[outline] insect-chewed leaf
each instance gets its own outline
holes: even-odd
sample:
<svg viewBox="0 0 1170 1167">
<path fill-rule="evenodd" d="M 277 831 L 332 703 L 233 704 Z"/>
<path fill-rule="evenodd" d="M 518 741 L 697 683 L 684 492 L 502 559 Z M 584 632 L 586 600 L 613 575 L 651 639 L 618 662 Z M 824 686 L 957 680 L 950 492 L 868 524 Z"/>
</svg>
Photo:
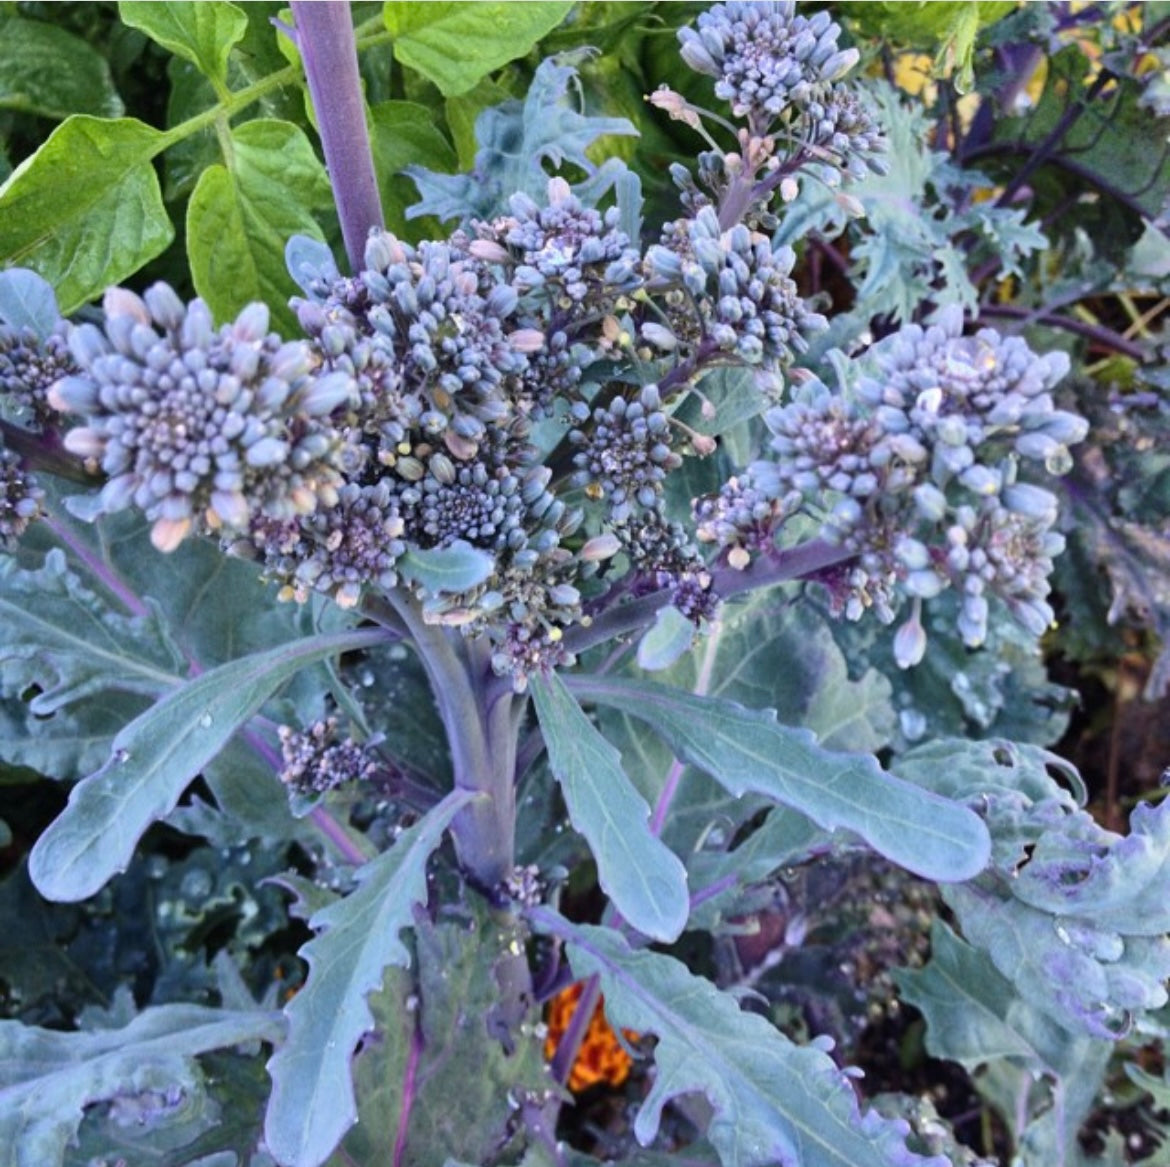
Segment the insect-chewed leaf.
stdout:
<svg viewBox="0 0 1170 1167">
<path fill-rule="evenodd" d="M 128 1100 L 128 1083 L 135 1083 L 145 1098 L 163 1099 L 170 1090 L 181 1096 L 202 1090 L 196 1055 L 249 1042 L 278 1040 L 283 1028 L 279 1014 L 262 1011 L 236 1011 L 185 1004 L 170 1004 L 146 1009 L 122 1028 L 71 1034 L 26 1026 L 14 1021 L 0 1021 L 0 1163 L 7 1167 L 53 1167 L 64 1162 L 67 1147 L 75 1140 L 86 1107 L 119 1099 Z"/>
</svg>

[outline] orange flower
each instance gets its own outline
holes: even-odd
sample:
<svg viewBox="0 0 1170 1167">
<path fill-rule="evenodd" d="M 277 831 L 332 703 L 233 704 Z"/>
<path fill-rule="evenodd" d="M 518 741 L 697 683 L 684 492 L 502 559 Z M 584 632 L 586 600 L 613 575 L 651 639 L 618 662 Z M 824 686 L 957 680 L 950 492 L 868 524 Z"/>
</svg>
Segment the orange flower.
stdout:
<svg viewBox="0 0 1170 1167">
<path fill-rule="evenodd" d="M 606 1019 L 603 1007 L 603 999 L 599 997 L 597 1005 L 579 1049 L 568 1080 L 569 1089 L 578 1094 L 599 1083 L 620 1086 L 627 1078 L 633 1062 Z M 558 993 L 549 1003 L 546 1020 L 548 1029 L 544 1050 L 546 1061 L 552 1060 L 573 1016 L 583 991 L 583 982 L 576 982 Z M 638 1040 L 638 1035 L 626 1030 L 624 1035 L 630 1040 Z"/>
</svg>

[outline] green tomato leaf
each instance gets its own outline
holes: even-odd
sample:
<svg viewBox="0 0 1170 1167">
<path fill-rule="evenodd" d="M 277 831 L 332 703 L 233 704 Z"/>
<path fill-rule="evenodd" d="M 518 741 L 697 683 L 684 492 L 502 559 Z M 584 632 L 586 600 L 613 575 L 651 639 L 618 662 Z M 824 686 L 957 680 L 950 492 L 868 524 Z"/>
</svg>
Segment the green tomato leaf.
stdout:
<svg viewBox="0 0 1170 1167">
<path fill-rule="evenodd" d="M 103 117 L 119 117 L 123 112 L 123 105 L 114 86 L 107 61 L 98 51 L 70 32 L 45 22 L 11 16 L 0 23 L 0 108 L 61 120 L 74 112 Z"/>
<path fill-rule="evenodd" d="M 413 908 L 427 900 L 426 863 L 457 812 L 476 796 L 456 790 L 398 837 L 390 849 L 357 871 L 357 890 L 315 912 L 309 925 L 320 933 L 299 951 L 311 968 L 305 985 L 284 1010 L 289 1022 L 288 1039 L 268 1064 L 274 1086 L 265 1121 L 266 1141 L 275 1158 L 289 1167 L 319 1167 L 358 1118 L 349 1062 L 361 1038 L 375 1027 L 367 996 L 382 987 L 386 966 L 408 967 L 411 957 L 399 934 L 413 923 Z"/>
<path fill-rule="evenodd" d="M 882 1118 L 874 1110 L 861 1114 L 851 1082 L 822 1048 L 794 1045 L 763 1017 L 742 1010 L 735 998 L 690 972 L 679 960 L 645 949 L 634 951 L 620 934 L 608 928 L 571 924 L 546 908 L 534 912 L 535 922 L 564 939 L 574 976 L 599 975 L 610 1024 L 658 1037 L 653 1053 L 658 1072 L 635 1120 L 634 1133 L 641 1144 L 648 1145 L 656 1135 L 665 1103 L 684 1093 L 704 1094 L 714 1111 L 706 1133 L 725 1167 L 750 1167 L 778 1163 L 815 1167 L 950 1167 L 945 1156 L 920 1157 L 906 1149 L 906 1124 Z"/>
<path fill-rule="evenodd" d="M 577 696 L 616 707 L 652 726 L 679 759 L 703 769 L 733 795 L 761 794 L 799 810 L 825 829 L 851 831 L 890 860 L 926 878 L 941 881 L 970 879 L 985 867 L 991 850 L 987 827 L 972 810 L 882 771 L 871 755 L 832 752 L 819 745 L 812 731 L 779 725 L 772 710 L 754 711 L 730 701 L 693 695 L 650 683 L 609 677 L 579 677 L 570 682 Z"/>
<path fill-rule="evenodd" d="M 175 233 L 163 205 L 158 179 L 150 160 L 170 143 L 171 137 L 134 118 L 110 120 L 75 114 L 58 126 L 34 155 L 22 162 L 0 189 L 0 264 L 32 267 L 55 287 L 62 314 L 68 314 L 133 273 L 165 249 Z"/>
<path fill-rule="evenodd" d="M 292 235 L 323 236 L 310 208 L 328 205 L 331 193 L 327 177 L 305 133 L 292 123 L 259 118 L 233 128 L 230 164 L 209 166 L 200 177 L 187 209 L 187 241 L 195 287 L 219 321 L 231 319 L 248 303 L 260 300 L 272 306 L 274 325 L 288 333 L 296 331 L 296 320 L 285 304 L 295 289 L 285 264 L 285 246 Z"/>
<path fill-rule="evenodd" d="M 117 734 L 107 766 L 75 785 L 65 809 L 39 838 L 30 855 L 30 873 L 40 892 L 51 900 L 77 901 L 96 893 L 114 874 L 125 869 L 144 830 L 173 810 L 186 786 L 219 754 L 233 735 L 285 681 L 306 665 L 349 650 L 372 646 L 384 637 L 377 629 L 307 638 L 219 666 L 174 689 Z"/>
<path fill-rule="evenodd" d="M 531 687 L 552 770 L 560 784 L 572 824 L 588 841 L 597 864 L 599 884 L 632 927 L 662 942 L 676 939 L 686 924 L 689 907 L 685 868 L 679 859 L 648 827 L 650 809 L 622 769 L 620 753 L 597 731 L 557 674 L 532 678 Z"/>
<path fill-rule="evenodd" d="M 16 1021 L 0 1021 L 0 1163 L 5 1167 L 56 1167 L 65 1161 L 68 1146 L 75 1143 L 86 1109 L 104 1103 L 142 1104 L 146 1121 L 157 1120 L 151 1113 L 152 1097 L 161 1100 L 174 1093 L 181 1099 L 203 1096 L 207 1087 L 195 1057 L 253 1041 L 276 1041 L 284 1030 L 279 1014 L 257 1010 L 237 1011 L 186 1004 L 170 1004 L 146 1009 L 122 1027 L 84 1032 L 62 1032 L 29 1026 Z M 154 1102 L 154 1107 L 165 1111 L 165 1104 Z"/>
<path fill-rule="evenodd" d="M 377 181 L 386 215 L 387 229 L 407 238 L 439 237 L 440 231 L 424 236 L 428 223 L 408 223 L 404 210 L 414 198 L 414 184 L 401 172 L 409 165 L 420 165 L 440 171 L 453 171 L 458 163 L 454 149 L 436 125 L 434 111 L 420 104 L 404 101 L 386 101 L 373 106 L 370 111 L 371 144 Z"/>
<path fill-rule="evenodd" d="M 28 328 L 41 340 L 47 340 L 61 320 L 54 291 L 51 285 L 34 272 L 20 268 L 10 268 L 0 273 L 0 321 L 17 330 Z"/>
<path fill-rule="evenodd" d="M 492 71 L 525 54 L 547 33 L 558 26 L 573 8 L 572 0 L 544 1 L 532 3 L 446 3 L 392 2 L 384 4 L 384 23 L 394 38 L 393 48 L 396 59 L 433 82 L 448 97 L 467 92 Z"/>
<path fill-rule="evenodd" d="M 242 39 L 247 29 L 247 17 L 236 5 L 220 0 L 169 0 L 163 2 L 140 0 L 130 3 L 120 0 L 118 8 L 122 22 L 141 31 L 171 52 L 194 63 L 203 74 L 220 86 L 226 86 L 228 58 L 234 45 Z"/>
</svg>

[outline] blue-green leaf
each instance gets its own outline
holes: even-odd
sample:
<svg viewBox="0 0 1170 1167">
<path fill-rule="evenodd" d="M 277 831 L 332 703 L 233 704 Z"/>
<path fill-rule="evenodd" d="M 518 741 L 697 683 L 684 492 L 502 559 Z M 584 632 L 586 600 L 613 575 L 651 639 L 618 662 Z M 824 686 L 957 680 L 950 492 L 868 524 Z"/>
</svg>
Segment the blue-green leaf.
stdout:
<svg viewBox="0 0 1170 1167">
<path fill-rule="evenodd" d="M 254 1041 L 277 1041 L 284 1028 L 279 1014 L 259 1011 L 236 1011 L 185 1004 L 171 1004 L 147 1009 L 121 1028 L 69 1033 L 26 1026 L 16 1021 L 0 1021 L 0 1167 L 59 1167 L 76 1136 L 87 1107 L 121 1099 L 125 1105 L 141 1094 L 145 1106 L 175 1090 L 180 1096 L 203 1092 L 200 1070 L 194 1060 L 197 1055 Z"/>
<path fill-rule="evenodd" d="M 733 794 L 760 793 L 801 811 L 824 829 L 851 831 L 890 860 L 926 878 L 949 882 L 970 878 L 985 867 L 991 850 L 987 827 L 972 810 L 882 771 L 871 755 L 832 752 L 818 745 L 812 732 L 780 725 L 771 711 L 754 711 L 730 701 L 693 695 L 650 683 L 609 677 L 574 677 L 571 688 L 581 697 L 613 706 L 649 724 L 667 743 L 679 759 L 700 767 Z"/>
<path fill-rule="evenodd" d="M 895 970 L 893 976 L 903 999 L 921 1010 L 927 1022 L 926 1048 L 932 1056 L 959 1062 L 970 1071 L 997 1058 L 1025 1059 L 1043 1067 L 1055 1062 L 1048 1050 L 1061 1048 L 1068 1036 L 1052 1021 L 1022 1005 L 1011 984 L 984 953 L 959 938 L 944 922 L 936 920 L 932 926 L 929 963 L 920 970 Z"/>
<path fill-rule="evenodd" d="M 704 1094 L 714 1111 L 706 1133 L 726 1167 L 778 1164 L 810 1167 L 950 1167 L 943 1156 L 921 1157 L 906 1149 L 906 1125 L 881 1118 L 873 1111 L 861 1114 L 851 1082 L 822 1048 L 793 1044 L 760 1015 L 742 1011 L 736 1000 L 670 957 L 647 950 L 633 950 L 621 935 L 610 929 L 569 923 L 544 908 L 534 914 L 536 924 L 567 940 L 567 953 L 575 976 L 599 975 L 610 1024 L 657 1036 L 654 1054 L 658 1072 L 637 1116 L 633 1130 L 640 1143 L 647 1146 L 657 1133 L 664 1104 L 682 1093 Z"/>
<path fill-rule="evenodd" d="M 476 138 L 480 145 L 472 174 L 438 174 L 417 165 L 404 170 L 418 185 L 421 200 L 407 211 L 408 219 L 430 213 L 441 219 L 473 217 L 488 219 L 505 210 L 512 193 L 525 192 L 538 201 L 544 201 L 550 170 L 558 170 L 567 160 L 596 179 L 600 176 L 615 181 L 626 169 L 621 166 L 596 168 L 585 151 L 599 137 L 606 134 L 632 135 L 637 131 L 625 118 L 584 116 L 568 89 L 577 72 L 571 64 L 549 58 L 539 66 L 523 102 L 515 100 L 482 111 L 476 120 Z M 595 182 L 589 189 L 594 202 L 604 191 L 604 185 Z"/>
<path fill-rule="evenodd" d="M 555 674 L 533 677 L 530 683 L 552 770 L 560 784 L 573 826 L 587 839 L 596 860 L 600 885 L 629 924 L 654 940 L 675 940 L 685 926 L 689 907 L 685 868 L 679 859 L 648 827 L 650 808 L 630 782 L 622 768 L 620 755 L 587 718 L 561 679 Z"/>
<path fill-rule="evenodd" d="M 1135 807 L 1128 837 L 1102 828 L 1048 772 L 1059 760 L 1042 750 L 1000 742 L 951 741 L 927 745 L 898 758 L 898 770 L 936 789 L 964 788 L 968 798 L 977 799 L 993 836 L 992 864 L 977 877 L 942 889 L 968 943 L 982 949 L 1023 1000 L 1070 1032 L 1108 1041 L 1126 1033 L 1143 1014 L 1166 1005 L 1170 958 L 1165 898 L 1160 891 L 1170 870 L 1170 805 L 1163 803 Z"/>
<path fill-rule="evenodd" d="M 658 611 L 653 625 L 648 629 L 639 642 L 636 659 L 640 668 L 649 671 L 657 671 L 668 668 L 693 647 L 696 631 L 695 625 L 673 605 L 668 605 Z"/>
<path fill-rule="evenodd" d="M 60 319 L 56 296 L 51 285 L 34 271 L 21 268 L 10 268 L 0 272 L 0 321 L 18 330 L 25 328 L 31 329 L 41 340 L 46 339 L 54 330 Z"/>
<path fill-rule="evenodd" d="M 66 808 L 37 841 L 30 856 L 30 874 L 41 893 L 52 900 L 81 900 L 98 891 L 112 875 L 125 869 L 144 830 L 173 810 L 186 786 L 221 751 L 238 728 L 248 720 L 280 686 L 305 665 L 351 650 L 372 646 L 384 637 L 377 629 L 302 639 L 222 665 L 172 690 L 117 734 L 107 766 L 75 785 Z"/>
<path fill-rule="evenodd" d="M 434 595 L 453 595 L 471 590 L 489 578 L 495 569 L 495 558 L 489 553 L 460 539 L 445 547 L 422 550 L 410 549 L 398 560 L 397 569 L 404 578 L 421 585 Z"/>
<path fill-rule="evenodd" d="M 120 614 L 71 572 L 61 549 L 52 549 L 39 569 L 22 569 L 14 558 L 0 562 L 0 622 L 6 631 L 0 646 L 0 693 L 16 698 L 34 687 L 36 692 L 28 702 L 31 714 L 44 718 L 94 694 L 116 692 L 155 696 L 171 686 L 185 663 L 168 639 L 165 624 L 156 608 L 134 616 Z"/>
<path fill-rule="evenodd" d="M 416 223 L 409 228 L 405 211 L 414 194 L 411 181 L 402 173 L 408 165 L 421 165 L 440 172 L 455 170 L 457 163 L 455 150 L 436 124 L 434 110 L 418 103 L 405 101 L 385 101 L 373 106 L 369 112 L 371 145 L 376 176 L 389 231 L 408 239 L 440 237 L 438 231 L 425 236 L 426 223 Z"/>
<path fill-rule="evenodd" d="M 358 890 L 314 913 L 309 925 L 320 933 L 300 950 L 310 966 L 308 981 L 285 1010 L 289 1025 L 288 1038 L 269 1063 L 273 1091 L 266 1117 L 266 1142 L 277 1159 L 288 1167 L 319 1167 L 358 1118 L 349 1062 L 358 1043 L 375 1025 L 366 997 L 381 986 L 388 965 L 409 966 L 410 955 L 399 934 L 412 923 L 414 907 L 427 899 L 426 863 L 456 813 L 475 796 L 459 790 L 449 795 L 416 824 L 402 833 L 388 851 L 358 870 Z"/>
</svg>

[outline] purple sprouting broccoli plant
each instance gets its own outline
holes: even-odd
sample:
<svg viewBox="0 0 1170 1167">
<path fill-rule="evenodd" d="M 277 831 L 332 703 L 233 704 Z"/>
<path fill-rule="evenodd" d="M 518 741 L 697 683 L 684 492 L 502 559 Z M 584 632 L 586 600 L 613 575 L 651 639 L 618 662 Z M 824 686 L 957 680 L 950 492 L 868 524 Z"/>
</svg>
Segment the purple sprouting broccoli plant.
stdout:
<svg viewBox="0 0 1170 1167">
<path fill-rule="evenodd" d="M 160 821 L 222 849 L 295 845 L 299 872 L 271 867 L 310 932 L 296 994 L 242 980 L 229 952 L 194 1004 L 164 997 L 75 1035 L 54 1093 L 35 1098 L 36 1072 L 4 1090 L 66 1145 L 85 1106 L 122 1099 L 187 1096 L 230 1107 L 192 1067 L 212 1050 L 245 1061 L 264 1042 L 269 1100 L 232 1152 L 291 1167 L 337 1162 L 570 1162 L 556 1135 L 582 1019 L 545 1064 L 539 1004 L 574 978 L 638 1048 L 644 1088 L 631 1131 L 649 1146 L 679 1096 L 702 1095 L 700 1159 L 739 1165 L 930 1167 L 976 1162 L 907 1098 L 882 1110 L 866 1101 L 828 1033 L 799 1042 L 680 959 L 683 931 L 710 931 L 723 946 L 792 873 L 853 861 L 926 883 L 964 931 L 934 934 L 984 1010 L 968 1049 L 1012 1059 L 1013 1072 L 1053 1080 L 1063 1118 L 1040 1122 L 1034 1148 L 1064 1147 L 1104 1074 L 1109 1042 L 1137 1031 L 1166 1001 L 1165 920 L 1134 902 L 1170 863 L 1162 810 L 1143 812 L 1133 841 L 1096 829 L 1045 768 L 1051 756 L 955 739 L 897 756 L 892 693 L 898 671 L 983 652 L 1009 620 L 1030 655 L 1054 619 L 1049 578 L 1064 544 L 1058 483 L 1089 424 L 1057 399 L 1070 359 L 931 303 L 889 335 L 834 347 L 832 306 L 802 290 L 803 246 L 778 241 L 808 190 L 826 191 L 852 215 L 863 207 L 851 191 L 890 173 L 885 132 L 830 10 L 805 16 L 790 2 L 717 3 L 677 36 L 697 83 L 647 96 L 702 147 L 692 165 L 670 165 L 676 212 L 648 225 L 639 175 L 618 159 L 595 162 L 599 136 L 633 128 L 572 107 L 578 53 L 540 64 L 528 98 L 481 112 L 474 179 L 408 168 L 424 198 L 413 210 L 456 222 L 442 238 L 407 237 L 379 199 L 348 5 L 293 3 L 293 26 L 342 228 L 336 254 L 303 207 L 284 254 L 299 295 L 221 312 L 214 285 L 188 301 L 165 282 L 106 290 L 100 309 L 61 319 L 51 286 L 27 269 L 0 273 L 0 545 L 8 555 L 0 589 L 16 631 L 0 652 L 2 694 L 41 719 L 27 740 L 73 733 L 94 694 L 116 695 L 94 734 L 105 765 L 76 766 L 74 793 L 30 853 L 31 880 L 48 900 L 84 901 L 129 867 L 147 830 Z M 454 95 L 472 88 L 410 39 L 421 9 L 386 15 L 400 55 Z M 849 622 L 899 625 L 880 660 L 846 660 Z M 902 978 L 935 1032 L 964 1002 L 936 1004 L 934 972 Z M 255 125 L 235 143 L 252 162 L 290 131 Z M 227 68 L 196 48 L 222 27 L 177 43 L 225 91 Z M 119 1066 L 87 1077 L 108 1029 L 119 1034 Z M 1080 1042 L 1097 1077 L 1078 1093 L 1067 1085 Z M 154 9 L 139 19 L 165 45 L 176 42 Z M 455 1088 L 468 1094 L 466 1121 L 445 1120 Z M 794 916 L 780 947 L 799 948 L 806 924 Z M 1062 989 L 1068 969 L 1091 981 Z M 434 725 L 438 748 L 415 748 Z"/>
</svg>

